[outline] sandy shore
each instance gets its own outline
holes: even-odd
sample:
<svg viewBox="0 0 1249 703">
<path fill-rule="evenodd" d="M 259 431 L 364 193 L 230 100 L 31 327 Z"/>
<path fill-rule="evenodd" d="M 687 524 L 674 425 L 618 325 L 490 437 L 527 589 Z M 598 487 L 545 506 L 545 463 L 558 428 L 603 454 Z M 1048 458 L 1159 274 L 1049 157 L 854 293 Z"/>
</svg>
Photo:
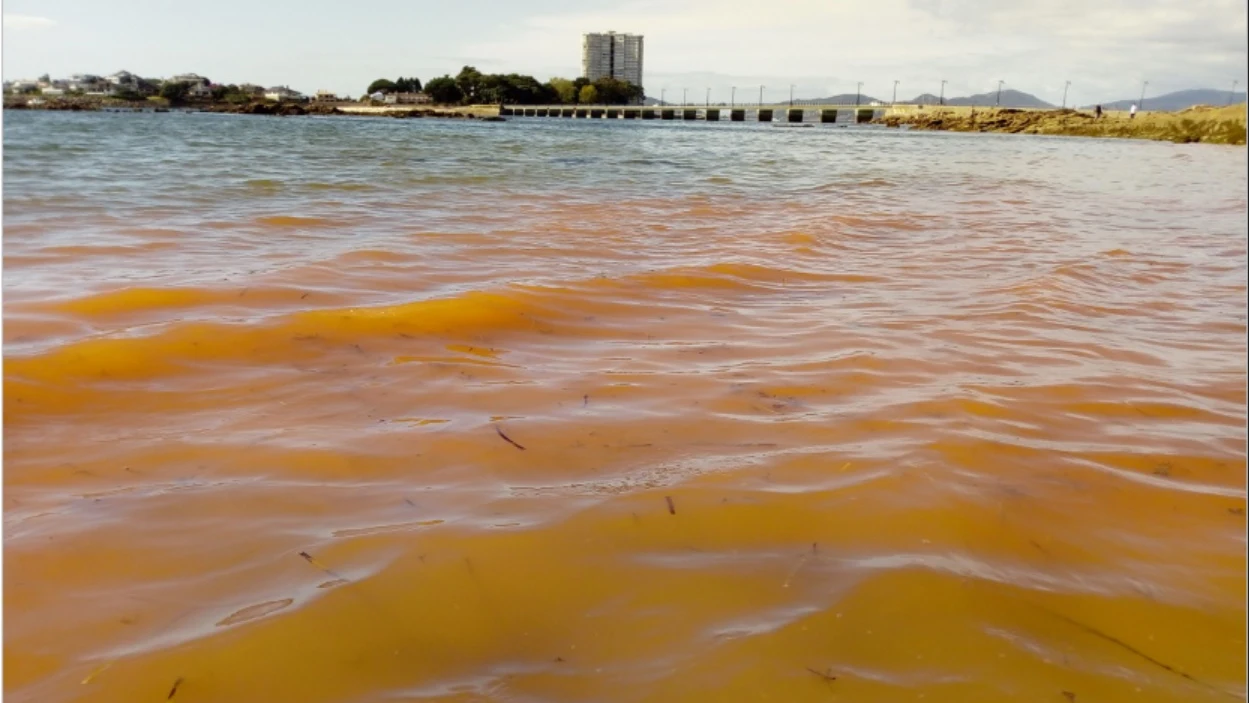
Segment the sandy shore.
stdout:
<svg viewBox="0 0 1249 703">
<path fill-rule="evenodd" d="M 1183 143 L 1246 144 L 1246 105 L 1241 104 L 1221 108 L 1198 106 L 1179 112 L 1138 113 L 1134 119 L 1122 112 L 1109 112 L 1099 119 L 1090 112 L 1073 110 L 1019 110 L 1009 109 L 929 108 L 905 112 L 893 111 L 874 122 L 892 127 L 906 126 L 913 129 L 970 132 L 993 132 L 1146 139 Z"/>
</svg>

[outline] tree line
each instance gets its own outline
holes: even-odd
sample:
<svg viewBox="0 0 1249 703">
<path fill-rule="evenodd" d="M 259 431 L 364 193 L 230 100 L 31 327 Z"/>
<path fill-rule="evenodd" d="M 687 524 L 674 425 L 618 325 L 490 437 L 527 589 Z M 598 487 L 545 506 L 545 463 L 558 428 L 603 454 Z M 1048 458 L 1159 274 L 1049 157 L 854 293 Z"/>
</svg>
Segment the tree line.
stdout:
<svg viewBox="0 0 1249 703">
<path fill-rule="evenodd" d="M 546 104 L 627 104 L 639 102 L 644 95 L 642 87 L 628 82 L 606 77 L 593 81 L 583 78 L 569 79 L 555 77 L 543 83 L 531 76 L 518 74 L 485 74 L 470 66 L 464 66 L 456 76 L 446 75 L 431 79 L 424 84 L 423 91 L 435 102 L 443 104 L 510 104 L 523 105 Z M 369 85 L 367 93 L 418 92 L 422 89 L 419 79 L 400 79 L 395 80 L 377 79 Z"/>
</svg>

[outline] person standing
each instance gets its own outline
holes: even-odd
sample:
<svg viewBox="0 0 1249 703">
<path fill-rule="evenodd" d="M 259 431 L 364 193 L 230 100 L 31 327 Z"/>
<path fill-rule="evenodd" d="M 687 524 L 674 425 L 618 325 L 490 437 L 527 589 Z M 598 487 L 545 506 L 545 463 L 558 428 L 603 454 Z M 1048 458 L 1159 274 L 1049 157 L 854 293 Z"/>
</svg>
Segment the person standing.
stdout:
<svg viewBox="0 0 1249 703">
<path fill-rule="evenodd" d="M 1134 102 L 1130 107 L 1129 114 L 1129 119 L 1133 119 L 1137 111 L 1137 106 Z"/>
</svg>

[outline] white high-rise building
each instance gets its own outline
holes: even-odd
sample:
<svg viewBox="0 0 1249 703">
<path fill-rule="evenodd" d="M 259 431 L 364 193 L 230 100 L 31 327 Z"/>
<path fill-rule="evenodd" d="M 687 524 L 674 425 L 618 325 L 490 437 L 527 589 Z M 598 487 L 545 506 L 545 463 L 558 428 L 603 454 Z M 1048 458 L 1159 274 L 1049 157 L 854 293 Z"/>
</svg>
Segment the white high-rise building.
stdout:
<svg viewBox="0 0 1249 703">
<path fill-rule="evenodd" d="M 641 87 L 643 72 L 643 35 L 619 34 L 610 31 L 605 33 L 589 33 L 583 35 L 583 76 L 591 81 L 604 77 L 611 77 Z"/>
</svg>

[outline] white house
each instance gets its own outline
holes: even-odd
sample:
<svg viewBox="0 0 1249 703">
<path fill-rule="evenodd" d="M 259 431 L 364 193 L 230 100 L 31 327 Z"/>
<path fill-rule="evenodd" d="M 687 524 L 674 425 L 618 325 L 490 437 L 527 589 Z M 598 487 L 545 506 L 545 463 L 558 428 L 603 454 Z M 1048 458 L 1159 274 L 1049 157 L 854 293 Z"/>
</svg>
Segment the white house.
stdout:
<svg viewBox="0 0 1249 703">
<path fill-rule="evenodd" d="M 387 104 L 427 104 L 432 102 L 431 98 L 427 95 L 423 93 L 403 92 L 405 93 L 391 93 L 384 96 L 384 102 Z"/>
<path fill-rule="evenodd" d="M 303 95 L 297 91 L 295 91 L 286 86 L 269 88 L 264 95 L 267 100 L 278 101 L 288 100 L 291 101 L 300 101 L 304 99 Z"/>
</svg>

